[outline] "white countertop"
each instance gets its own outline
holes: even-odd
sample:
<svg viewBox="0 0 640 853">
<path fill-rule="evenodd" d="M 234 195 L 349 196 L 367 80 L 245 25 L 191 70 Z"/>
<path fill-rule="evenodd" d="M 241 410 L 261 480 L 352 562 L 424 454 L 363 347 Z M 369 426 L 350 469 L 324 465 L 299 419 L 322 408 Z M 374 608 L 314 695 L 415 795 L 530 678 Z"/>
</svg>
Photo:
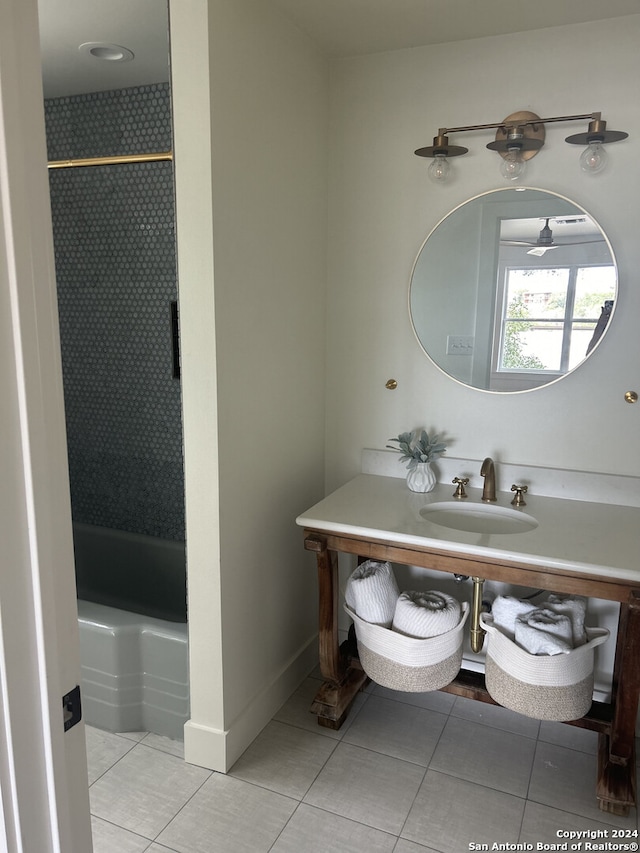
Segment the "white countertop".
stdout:
<svg viewBox="0 0 640 853">
<path fill-rule="evenodd" d="M 419 510 L 430 503 L 453 500 L 453 485 L 438 483 L 432 492 L 424 494 L 410 492 L 404 479 L 362 473 L 295 519 L 299 526 L 327 532 L 384 540 L 402 545 L 424 547 L 487 558 L 502 559 L 566 571 L 571 570 L 613 579 L 640 581 L 640 507 L 526 495 L 526 505 L 522 511 L 538 520 L 538 526 L 530 531 L 514 533 L 480 534 L 451 529 L 427 520 Z M 467 487 L 468 498 L 465 503 L 481 503 L 481 489 Z M 498 506 L 511 508 L 512 492 L 498 492 Z"/>
</svg>

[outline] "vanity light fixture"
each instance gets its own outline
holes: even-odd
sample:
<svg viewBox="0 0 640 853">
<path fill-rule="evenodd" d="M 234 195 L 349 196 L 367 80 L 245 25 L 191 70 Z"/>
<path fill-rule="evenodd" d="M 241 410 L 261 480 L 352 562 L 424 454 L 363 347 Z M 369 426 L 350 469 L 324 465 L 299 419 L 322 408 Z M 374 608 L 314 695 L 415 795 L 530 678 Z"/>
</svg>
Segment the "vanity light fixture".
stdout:
<svg viewBox="0 0 640 853">
<path fill-rule="evenodd" d="M 566 138 L 565 142 L 587 146 L 580 157 L 580 165 L 584 172 L 597 173 L 605 167 L 606 155 L 603 144 L 622 140 L 629 136 L 626 132 L 607 130 L 600 112 L 576 115 L 541 118 L 532 112 L 522 111 L 511 114 L 499 123 L 482 124 L 450 128 L 440 128 L 431 146 L 420 148 L 415 151 L 415 155 L 433 159 L 428 171 L 430 178 L 436 182 L 443 182 L 448 178 L 450 171 L 449 158 L 466 154 L 469 149 L 449 143 L 449 134 L 497 128 L 495 140 L 487 145 L 488 149 L 498 152 L 502 159 L 500 171 L 504 178 L 511 181 L 518 180 L 524 173 L 527 161 L 536 155 L 543 146 L 545 138 L 545 125 L 552 122 L 589 121 L 587 132 L 573 135 Z"/>
<path fill-rule="evenodd" d="M 587 172 L 596 173 L 602 170 L 606 164 L 607 155 L 602 143 L 614 142 L 627 138 L 628 134 L 624 132 L 607 130 L 605 121 L 601 120 L 600 113 L 594 113 L 586 133 L 572 135 L 566 138 L 566 142 L 579 145 L 587 145 L 580 157 L 580 165 L 583 171 Z"/>
</svg>

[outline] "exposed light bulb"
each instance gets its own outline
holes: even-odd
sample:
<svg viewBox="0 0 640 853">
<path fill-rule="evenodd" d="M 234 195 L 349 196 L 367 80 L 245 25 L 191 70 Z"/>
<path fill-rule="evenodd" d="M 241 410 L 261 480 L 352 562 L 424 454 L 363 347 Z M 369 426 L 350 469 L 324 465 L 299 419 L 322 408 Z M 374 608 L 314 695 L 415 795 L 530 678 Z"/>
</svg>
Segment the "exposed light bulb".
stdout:
<svg viewBox="0 0 640 853">
<path fill-rule="evenodd" d="M 605 149 L 600 140 L 594 140 L 589 143 L 587 148 L 583 151 L 579 159 L 580 167 L 586 173 L 594 174 L 603 170 L 606 165 L 608 157 Z"/>
<path fill-rule="evenodd" d="M 500 173 L 506 180 L 515 181 L 522 177 L 525 171 L 526 163 L 522 157 L 520 146 L 513 146 L 508 149 L 506 157 L 502 158 L 502 162 L 500 166 Z"/>
<path fill-rule="evenodd" d="M 446 155 L 442 154 L 435 154 L 428 169 L 428 174 L 431 180 L 437 183 L 445 182 L 449 177 L 451 169 L 449 161 Z"/>
</svg>

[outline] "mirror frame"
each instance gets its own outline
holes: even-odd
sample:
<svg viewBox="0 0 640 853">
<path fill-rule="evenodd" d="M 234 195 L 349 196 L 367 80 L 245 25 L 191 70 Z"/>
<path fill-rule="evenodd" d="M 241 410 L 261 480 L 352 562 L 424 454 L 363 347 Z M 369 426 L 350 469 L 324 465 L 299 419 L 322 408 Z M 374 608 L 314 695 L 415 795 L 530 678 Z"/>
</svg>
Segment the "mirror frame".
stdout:
<svg viewBox="0 0 640 853">
<path fill-rule="evenodd" d="M 408 290 L 408 309 L 410 324 L 416 340 L 422 352 L 433 365 L 445 376 L 463 387 L 488 394 L 505 395 L 526 394 L 546 388 L 563 380 L 574 373 L 594 354 L 609 331 L 617 307 L 619 290 L 619 267 L 609 237 L 596 219 L 584 207 L 568 197 L 551 190 L 530 186 L 513 187 L 509 186 L 485 191 L 462 201 L 440 218 L 423 241 L 418 251 L 412 266 Z M 452 375 L 433 358 L 427 350 L 419 335 L 413 318 L 411 297 L 415 273 L 425 246 L 436 231 L 446 220 L 466 205 L 485 197 L 516 190 L 537 192 L 553 196 L 564 203 L 572 205 L 591 219 L 594 225 L 598 228 L 609 251 L 616 275 L 616 298 L 605 331 L 594 346 L 579 363 L 562 375 L 555 376 L 547 382 L 533 387 L 515 390 L 500 390 L 479 387 Z"/>
</svg>

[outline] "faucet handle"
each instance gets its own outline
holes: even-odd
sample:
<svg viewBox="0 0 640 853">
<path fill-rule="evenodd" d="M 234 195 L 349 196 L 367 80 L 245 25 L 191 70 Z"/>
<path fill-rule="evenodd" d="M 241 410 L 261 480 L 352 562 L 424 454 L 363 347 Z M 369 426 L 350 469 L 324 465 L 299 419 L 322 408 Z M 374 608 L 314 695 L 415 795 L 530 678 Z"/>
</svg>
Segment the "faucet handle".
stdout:
<svg viewBox="0 0 640 853">
<path fill-rule="evenodd" d="M 526 504 L 523 495 L 528 492 L 528 485 L 519 485 L 513 484 L 511 487 L 511 491 L 515 493 L 513 500 L 511 502 L 512 505 L 519 506 L 525 506 Z"/>
<path fill-rule="evenodd" d="M 453 484 L 457 484 L 456 490 L 453 495 L 454 498 L 461 499 L 467 498 L 468 496 L 465 491 L 465 487 L 469 482 L 469 478 L 465 478 L 455 477 L 452 481 Z"/>
</svg>

